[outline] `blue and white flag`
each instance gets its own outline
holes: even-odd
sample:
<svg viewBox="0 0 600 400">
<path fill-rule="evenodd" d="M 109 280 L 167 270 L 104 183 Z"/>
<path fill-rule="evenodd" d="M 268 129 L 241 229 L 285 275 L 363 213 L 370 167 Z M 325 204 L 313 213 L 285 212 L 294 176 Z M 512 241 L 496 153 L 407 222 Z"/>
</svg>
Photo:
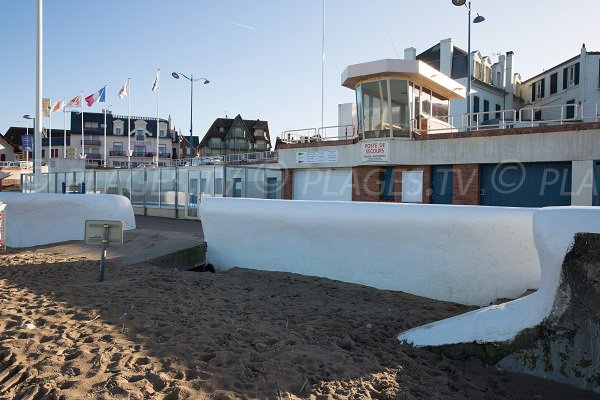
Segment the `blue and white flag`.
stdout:
<svg viewBox="0 0 600 400">
<path fill-rule="evenodd" d="M 152 91 L 158 90 L 159 82 L 160 77 L 159 79 L 160 70 L 158 70 L 155 77 L 152 88 Z"/>
</svg>

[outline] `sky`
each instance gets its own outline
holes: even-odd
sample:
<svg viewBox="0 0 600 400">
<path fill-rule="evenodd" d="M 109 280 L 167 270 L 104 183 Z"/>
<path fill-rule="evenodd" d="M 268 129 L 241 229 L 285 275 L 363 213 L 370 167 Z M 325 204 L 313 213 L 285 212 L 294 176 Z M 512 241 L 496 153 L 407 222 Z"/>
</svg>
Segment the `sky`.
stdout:
<svg viewBox="0 0 600 400">
<path fill-rule="evenodd" d="M 106 85 L 106 103 L 85 107 L 85 111 L 100 112 L 105 105 L 115 114 L 127 115 L 128 101 L 117 97 L 119 88 L 131 77 L 131 115 L 152 117 L 156 115 L 157 95 L 151 90 L 156 72 L 160 69 L 160 118 L 171 116 L 174 127 L 188 137 L 190 126 L 190 82 L 184 79 L 171 78 L 172 71 L 209 79 L 209 85 L 195 84 L 193 102 L 193 135 L 202 137 L 216 118 L 241 116 L 245 119 L 267 120 L 273 141 L 285 130 L 321 127 L 322 95 L 325 126 L 337 126 L 337 108 L 340 103 L 354 102 L 354 92 L 341 86 L 341 74 L 348 65 L 388 58 L 403 58 L 404 48 L 413 47 L 420 53 L 445 38 L 453 38 L 455 45 L 467 50 L 468 9 L 452 5 L 451 0 L 252 0 L 104 0 L 100 1 L 46 0 L 43 6 L 43 96 L 55 101 L 66 97 L 67 101 L 83 92 L 84 97 Z M 583 42 L 589 51 L 600 51 L 600 37 L 597 26 L 600 4 L 599 0 L 536 0 L 472 0 L 472 11 L 485 17 L 485 22 L 472 25 L 471 47 L 497 62 L 497 55 L 514 50 L 515 71 L 525 80 L 578 54 Z M 0 134 L 12 126 L 28 126 L 23 114 L 35 115 L 36 93 L 36 0 L 1 0 L 0 9 Z M 63 128 L 63 118 L 58 112 L 53 118 L 52 128 Z M 322 92 L 322 51 L 323 35 L 325 57 Z M 323 34 L 323 1 L 325 5 L 325 26 Z"/>
</svg>

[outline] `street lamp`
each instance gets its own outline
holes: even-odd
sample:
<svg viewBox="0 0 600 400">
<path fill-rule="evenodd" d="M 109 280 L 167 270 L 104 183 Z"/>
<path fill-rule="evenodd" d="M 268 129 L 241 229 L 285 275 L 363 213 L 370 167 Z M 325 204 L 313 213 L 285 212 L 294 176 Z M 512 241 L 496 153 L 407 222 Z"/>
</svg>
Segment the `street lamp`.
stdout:
<svg viewBox="0 0 600 400">
<path fill-rule="evenodd" d="M 456 6 L 465 6 L 468 11 L 468 68 L 467 91 L 467 116 L 468 120 L 467 127 L 470 125 L 471 101 L 471 86 L 472 72 L 471 49 L 471 17 L 472 11 L 471 6 L 471 2 L 466 3 L 466 0 L 452 0 L 452 4 Z M 481 23 L 486 19 L 482 16 L 478 14 L 472 21 L 474 23 Z"/>
<path fill-rule="evenodd" d="M 23 118 L 28 120 L 32 120 L 34 121 L 33 124 L 35 129 L 35 118 L 28 114 L 25 115 L 23 115 Z M 29 156 L 29 151 L 26 151 L 26 160 L 27 168 L 29 168 L 28 161 L 29 159 L 28 154 Z M 27 124 L 26 130 L 26 134 L 28 137 L 29 124 Z M 35 130 L 34 131 L 35 133 Z"/>
<path fill-rule="evenodd" d="M 181 75 L 182 77 L 189 80 L 191 84 L 190 97 L 190 154 L 190 158 L 193 157 L 193 99 L 193 85 L 194 81 L 203 81 L 203 84 L 208 84 L 209 80 L 205 78 L 200 78 L 194 79 L 192 73 L 189 77 L 179 72 L 172 72 L 172 78 L 179 79 Z"/>
</svg>

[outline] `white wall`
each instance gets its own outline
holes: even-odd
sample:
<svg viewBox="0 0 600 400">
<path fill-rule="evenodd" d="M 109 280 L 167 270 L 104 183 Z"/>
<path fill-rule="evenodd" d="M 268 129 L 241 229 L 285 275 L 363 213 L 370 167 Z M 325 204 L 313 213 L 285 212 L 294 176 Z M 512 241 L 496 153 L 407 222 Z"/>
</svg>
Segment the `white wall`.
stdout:
<svg viewBox="0 0 600 400">
<path fill-rule="evenodd" d="M 533 217 L 533 234 L 535 242 L 535 248 L 541 267 L 541 283 L 538 291 L 527 296 L 507 303 L 492 306 L 409 330 L 398 336 L 399 340 L 418 346 L 435 346 L 449 344 L 477 342 L 499 342 L 513 340 L 520 331 L 537 325 L 551 313 L 559 285 L 563 260 L 573 239 L 574 234 L 580 232 L 600 233 L 600 209 L 591 207 L 554 207 L 537 210 Z M 511 251 L 508 247 L 504 251 Z"/>
<path fill-rule="evenodd" d="M 0 193 L 0 202 L 6 203 L 6 214 L 7 246 L 16 248 L 27 247 L 73 240 L 84 240 L 85 219 L 103 220 L 122 220 L 124 230 L 136 228 L 134 213 L 130 201 L 125 196 L 113 195 L 59 194 L 47 193 Z"/>
<path fill-rule="evenodd" d="M 208 248 L 207 259 L 220 271 L 236 266 L 264 270 L 282 271 L 318 276 L 385 289 L 398 290 L 436 299 L 476 305 L 486 305 L 498 298 L 514 298 L 539 285 L 539 267 L 531 230 L 533 210 L 486 207 L 343 202 L 296 201 L 212 198 L 200 204 L 200 213 Z M 262 240 L 247 240 L 258 237 Z"/>
</svg>

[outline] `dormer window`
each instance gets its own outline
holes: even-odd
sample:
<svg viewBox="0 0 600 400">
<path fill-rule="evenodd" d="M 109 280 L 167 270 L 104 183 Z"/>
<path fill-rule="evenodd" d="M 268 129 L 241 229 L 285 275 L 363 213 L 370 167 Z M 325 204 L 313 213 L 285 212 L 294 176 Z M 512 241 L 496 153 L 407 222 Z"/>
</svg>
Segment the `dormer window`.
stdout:
<svg viewBox="0 0 600 400">
<path fill-rule="evenodd" d="M 123 133 L 122 128 L 118 127 L 116 127 L 114 133 L 115 135 L 119 136 L 123 135 Z"/>
<path fill-rule="evenodd" d="M 166 131 L 162 129 L 159 132 L 160 137 L 166 137 Z"/>
<path fill-rule="evenodd" d="M 145 138 L 144 131 L 145 130 L 139 129 L 137 130 L 136 131 L 136 140 L 139 141 L 144 141 L 144 136 Z"/>
</svg>

